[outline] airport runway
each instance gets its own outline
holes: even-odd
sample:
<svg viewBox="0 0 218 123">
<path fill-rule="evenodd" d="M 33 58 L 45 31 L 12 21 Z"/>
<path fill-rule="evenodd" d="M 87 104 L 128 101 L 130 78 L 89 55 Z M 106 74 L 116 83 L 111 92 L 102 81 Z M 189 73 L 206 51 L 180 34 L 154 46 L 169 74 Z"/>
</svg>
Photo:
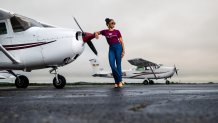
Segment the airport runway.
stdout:
<svg viewBox="0 0 218 123">
<path fill-rule="evenodd" d="M 52 86 L 31 86 L 27 89 L 17 89 L 14 87 L 0 87 L 0 123 L 78 123 L 218 123 L 218 84 L 176 84 L 174 85 L 150 85 L 146 86 L 142 85 L 127 85 L 121 89 L 116 89 L 112 88 L 112 85 L 73 85 L 68 86 L 64 89 L 56 89 Z"/>
</svg>

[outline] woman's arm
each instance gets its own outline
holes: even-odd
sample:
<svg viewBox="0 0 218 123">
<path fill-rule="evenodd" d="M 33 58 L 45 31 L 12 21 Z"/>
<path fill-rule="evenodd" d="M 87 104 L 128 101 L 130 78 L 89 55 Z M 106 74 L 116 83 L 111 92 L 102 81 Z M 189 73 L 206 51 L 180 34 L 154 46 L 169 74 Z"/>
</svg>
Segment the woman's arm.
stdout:
<svg viewBox="0 0 218 123">
<path fill-rule="evenodd" d="M 95 38 L 98 39 L 100 34 L 101 34 L 100 31 L 99 32 L 95 32 Z"/>
<path fill-rule="evenodd" d="M 120 37 L 119 40 L 122 46 L 122 56 L 121 57 L 123 58 L 125 54 L 125 49 L 122 37 Z"/>
</svg>

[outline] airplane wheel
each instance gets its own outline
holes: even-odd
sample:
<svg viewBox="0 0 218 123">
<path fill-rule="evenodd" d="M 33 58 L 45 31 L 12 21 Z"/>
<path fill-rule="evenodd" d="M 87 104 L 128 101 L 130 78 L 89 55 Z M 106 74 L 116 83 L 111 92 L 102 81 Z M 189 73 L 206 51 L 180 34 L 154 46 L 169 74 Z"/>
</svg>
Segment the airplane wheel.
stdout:
<svg viewBox="0 0 218 123">
<path fill-rule="evenodd" d="M 149 84 L 153 85 L 154 83 L 154 81 L 153 80 L 149 80 Z"/>
<path fill-rule="evenodd" d="M 144 80 L 143 83 L 144 85 L 148 85 L 150 83 L 146 80 Z"/>
<path fill-rule="evenodd" d="M 19 76 L 18 76 L 15 81 L 15 84 L 17 88 L 27 88 L 29 84 L 29 81 L 27 77 L 23 75 Z"/>
<path fill-rule="evenodd" d="M 58 83 L 55 76 L 54 78 L 53 81 L 54 88 L 55 86 L 57 89 L 61 89 L 64 88 L 65 84 L 66 86 L 66 79 L 62 76 L 58 74 Z"/>
<path fill-rule="evenodd" d="M 167 85 L 171 83 L 170 82 L 169 80 L 166 80 L 166 83 Z"/>
</svg>

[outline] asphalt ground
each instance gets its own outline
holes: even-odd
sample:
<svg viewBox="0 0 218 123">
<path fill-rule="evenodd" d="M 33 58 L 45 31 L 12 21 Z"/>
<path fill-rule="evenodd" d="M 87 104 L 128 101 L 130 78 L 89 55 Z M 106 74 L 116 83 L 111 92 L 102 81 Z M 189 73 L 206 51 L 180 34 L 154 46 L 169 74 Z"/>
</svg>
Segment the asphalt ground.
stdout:
<svg viewBox="0 0 218 123">
<path fill-rule="evenodd" d="M 52 85 L 40 86 L 31 86 L 26 89 L 17 89 L 14 87 L 8 86 L 4 87 L 0 87 L 0 123 L 78 123 L 218 123 L 218 84 L 184 84 L 166 85 L 162 85 L 125 85 L 125 87 L 120 89 L 114 89 L 112 85 L 69 85 L 62 89 L 55 89 Z"/>
</svg>

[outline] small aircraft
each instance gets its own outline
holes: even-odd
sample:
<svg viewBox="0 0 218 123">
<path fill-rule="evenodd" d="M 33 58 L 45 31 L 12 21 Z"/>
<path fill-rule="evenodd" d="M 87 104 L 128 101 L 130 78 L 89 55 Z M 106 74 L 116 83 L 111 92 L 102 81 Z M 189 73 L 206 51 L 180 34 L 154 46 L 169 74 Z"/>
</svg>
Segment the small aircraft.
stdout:
<svg viewBox="0 0 218 123">
<path fill-rule="evenodd" d="M 166 80 L 166 84 L 170 84 L 170 81 L 166 79 L 173 77 L 171 76 L 173 76 L 175 72 L 178 76 L 177 69 L 174 64 L 174 67 L 166 67 L 162 65 L 159 65 L 155 63 L 145 60 L 141 58 L 134 58 L 136 59 L 131 59 L 127 61 L 132 65 L 136 66 L 137 67 L 129 70 L 123 70 L 122 72 L 122 76 L 123 78 L 132 79 L 144 79 L 143 84 L 147 85 L 148 84 L 154 84 L 154 79 L 164 79 Z M 104 71 L 104 69 L 100 67 L 100 65 L 97 59 L 91 59 L 89 60 L 92 66 L 94 74 L 92 75 L 95 77 L 106 77 L 110 78 L 113 77 L 112 73 L 107 71 Z"/>
<path fill-rule="evenodd" d="M 66 80 L 63 76 L 58 74 L 58 67 L 64 66 L 76 60 L 83 52 L 85 47 L 85 42 L 97 56 L 97 52 L 91 40 L 95 37 L 93 33 L 84 32 L 74 17 L 74 20 L 80 29 L 79 31 L 72 29 L 60 28 L 46 24 L 40 22 L 18 14 L 10 12 L 6 10 L 0 9 L 0 71 L 6 71 L 10 74 L 16 77 L 15 82 L 16 88 L 27 88 L 29 84 L 29 81 L 27 77 L 23 75 L 19 75 L 13 72 L 13 70 L 21 70 L 26 72 L 30 72 L 33 70 L 48 68 L 51 68 L 50 73 L 55 75 L 53 81 L 53 85 L 57 88 L 62 88 L 66 85 Z M 3 76 L 0 78 L 8 78 Z"/>
<path fill-rule="evenodd" d="M 13 78 L 15 77 L 13 76 L 6 71 L 0 71 L 0 79 L 4 79 Z"/>
</svg>

